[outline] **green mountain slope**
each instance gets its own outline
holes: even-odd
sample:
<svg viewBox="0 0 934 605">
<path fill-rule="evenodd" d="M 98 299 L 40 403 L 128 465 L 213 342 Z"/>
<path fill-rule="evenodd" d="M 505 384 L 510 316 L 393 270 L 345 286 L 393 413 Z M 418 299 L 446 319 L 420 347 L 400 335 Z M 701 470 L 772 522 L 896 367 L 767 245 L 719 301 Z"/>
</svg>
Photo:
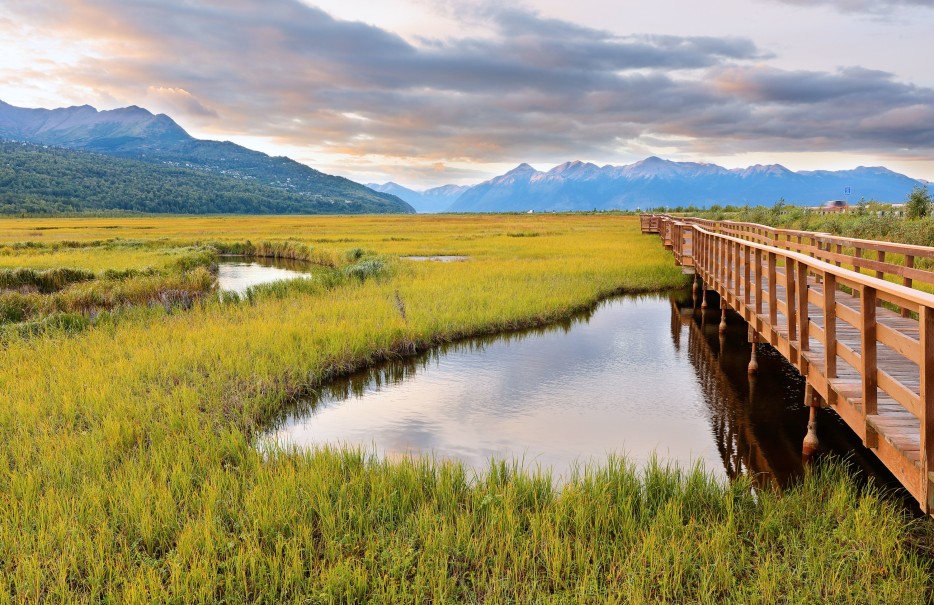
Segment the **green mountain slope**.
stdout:
<svg viewBox="0 0 934 605">
<path fill-rule="evenodd" d="M 48 110 L 15 107 L 0 101 L 0 139 L 4 139 L 92 152 L 159 165 L 194 169 L 226 177 L 232 177 L 319 200 L 335 201 L 333 212 L 339 212 L 338 201 L 347 200 L 366 208 L 365 212 L 410 213 L 415 210 L 397 196 L 372 190 L 348 179 L 323 173 L 286 157 L 275 157 L 228 142 L 195 139 L 165 114 L 157 115 L 137 106 L 101 111 L 87 105 Z M 153 212 L 174 212 L 167 208 L 149 210 Z"/>
<path fill-rule="evenodd" d="M 327 194 L 314 194 L 262 183 L 254 178 L 162 163 L 157 164 L 81 151 L 0 140 L 0 214 L 123 211 L 153 213 L 210 214 L 349 214 L 397 212 L 413 212 L 410 206 L 397 198 L 376 192 L 348 195 L 338 187 L 327 189 Z"/>
</svg>

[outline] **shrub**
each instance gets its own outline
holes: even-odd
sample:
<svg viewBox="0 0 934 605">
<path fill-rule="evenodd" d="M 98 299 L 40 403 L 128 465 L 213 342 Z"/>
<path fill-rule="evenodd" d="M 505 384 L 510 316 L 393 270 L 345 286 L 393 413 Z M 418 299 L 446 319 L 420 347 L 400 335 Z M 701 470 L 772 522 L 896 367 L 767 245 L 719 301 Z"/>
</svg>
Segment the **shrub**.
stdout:
<svg viewBox="0 0 934 605">
<path fill-rule="evenodd" d="M 909 219 L 915 220 L 927 217 L 931 212 L 932 200 L 926 186 L 916 186 L 909 194 L 906 201 L 906 214 Z"/>
</svg>

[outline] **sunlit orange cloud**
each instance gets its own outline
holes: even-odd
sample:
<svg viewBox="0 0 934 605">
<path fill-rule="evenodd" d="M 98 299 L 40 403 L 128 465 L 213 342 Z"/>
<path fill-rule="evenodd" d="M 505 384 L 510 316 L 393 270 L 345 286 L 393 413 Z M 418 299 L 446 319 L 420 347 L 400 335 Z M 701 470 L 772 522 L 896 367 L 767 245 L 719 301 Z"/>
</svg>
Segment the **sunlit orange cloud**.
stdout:
<svg viewBox="0 0 934 605">
<path fill-rule="evenodd" d="M 860 163 L 908 163 L 916 176 L 934 177 L 934 160 L 916 159 L 934 156 L 934 122 L 924 108 L 934 107 L 934 90 L 905 83 L 885 72 L 854 68 L 831 71 L 791 71 L 773 66 L 769 55 L 747 38 L 620 35 L 542 16 L 525 8 L 487 6 L 470 18 L 483 19 L 484 36 L 436 39 L 418 45 L 378 26 L 338 19 L 298 0 L 188 2 L 170 0 L 29 2 L 12 0 L 0 22 L 0 41 L 30 49 L 0 56 L 0 99 L 62 104 L 141 105 L 170 115 L 197 136 L 262 140 L 264 151 L 298 153 L 356 178 L 361 165 L 351 160 L 367 159 L 366 176 L 385 166 L 387 174 L 398 173 L 400 163 L 417 164 L 426 183 L 439 184 L 433 166 L 477 167 L 477 173 L 524 161 L 556 164 L 571 158 L 618 163 L 660 150 L 666 156 L 697 160 L 770 156 L 797 159 L 801 166 L 837 154 Z"/>
</svg>

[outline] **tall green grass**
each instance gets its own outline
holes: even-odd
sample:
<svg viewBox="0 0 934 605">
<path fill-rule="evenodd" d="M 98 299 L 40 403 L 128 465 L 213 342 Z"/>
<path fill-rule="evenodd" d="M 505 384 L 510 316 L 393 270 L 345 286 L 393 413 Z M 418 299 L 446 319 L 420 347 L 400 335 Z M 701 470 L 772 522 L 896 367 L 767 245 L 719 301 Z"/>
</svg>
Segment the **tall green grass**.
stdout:
<svg viewBox="0 0 934 605">
<path fill-rule="evenodd" d="M 26 227 L 56 226 L 62 237 L 100 239 L 100 229 L 120 236 L 150 226 L 154 246 L 138 250 L 132 266 L 146 266 L 164 250 L 197 247 L 199 241 L 268 241 L 297 232 L 340 263 L 321 277 L 257 289 L 250 303 L 206 296 L 182 313 L 159 302 L 121 305 L 118 320 L 105 313 L 83 329 L 50 328 L 4 339 L 0 369 L 0 602 L 228 603 L 661 602 L 923 602 L 931 587 L 930 559 L 919 555 L 917 531 L 893 503 L 871 491 L 860 493 L 841 469 L 816 475 L 785 495 L 751 491 L 748 483 L 720 485 L 704 474 L 654 466 L 641 473 L 618 458 L 588 469 L 556 491 L 549 479 L 499 463 L 475 482 L 462 466 L 423 459 L 380 461 L 358 452 L 257 449 L 257 437 L 299 397 L 336 375 L 421 346 L 512 327 L 557 321 L 613 292 L 653 290 L 685 284 L 685 278 L 656 238 L 640 236 L 638 219 L 616 216 L 522 216 L 211 219 L 31 219 Z M 427 253 L 468 255 L 465 263 L 408 263 L 391 257 Z M 106 250 L 92 247 L 67 258 L 128 268 Z M 17 220 L 0 220 L 0 240 L 22 237 Z M 375 259 L 385 266 L 360 280 L 342 267 L 372 267 Z M 504 238 L 503 232 L 548 232 L 548 237 Z M 348 241 L 375 254 L 345 255 Z M 128 291 L 126 300 L 148 300 L 142 284 L 139 297 Z M 95 286 L 100 279 L 63 289 Z"/>
</svg>

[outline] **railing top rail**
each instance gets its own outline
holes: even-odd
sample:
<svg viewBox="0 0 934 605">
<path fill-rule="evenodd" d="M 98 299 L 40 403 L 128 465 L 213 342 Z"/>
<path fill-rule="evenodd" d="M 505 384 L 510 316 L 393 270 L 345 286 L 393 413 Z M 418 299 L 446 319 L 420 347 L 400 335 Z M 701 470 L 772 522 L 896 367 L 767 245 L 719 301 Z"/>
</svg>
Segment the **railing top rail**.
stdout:
<svg viewBox="0 0 934 605">
<path fill-rule="evenodd" d="M 819 272 L 843 278 L 847 281 L 871 288 L 905 300 L 920 306 L 934 308 L 934 295 L 912 288 L 840 267 L 804 254 L 762 244 L 723 234 L 716 233 L 694 224 L 693 228 L 711 237 L 723 239 L 766 252 L 772 252 L 779 256 L 799 262 Z"/>
<path fill-rule="evenodd" d="M 722 224 L 764 230 L 771 233 L 795 237 L 804 237 L 816 239 L 827 242 L 865 249 L 876 250 L 924 258 L 934 258 L 934 247 L 877 240 L 872 240 L 836 235 L 824 232 L 797 230 L 778 228 L 756 223 L 725 220 L 721 221 L 691 217 L 675 217 L 668 215 L 653 215 L 685 223 L 704 224 Z"/>
</svg>

